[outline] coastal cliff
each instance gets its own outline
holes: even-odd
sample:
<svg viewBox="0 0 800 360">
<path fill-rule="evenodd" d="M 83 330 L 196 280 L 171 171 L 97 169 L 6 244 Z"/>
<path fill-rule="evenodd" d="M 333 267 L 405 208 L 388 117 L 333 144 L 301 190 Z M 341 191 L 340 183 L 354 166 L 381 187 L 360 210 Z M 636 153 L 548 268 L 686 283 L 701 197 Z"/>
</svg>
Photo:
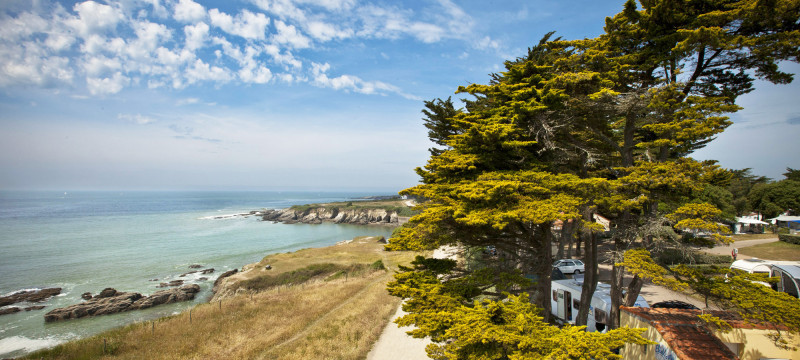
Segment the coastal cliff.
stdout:
<svg viewBox="0 0 800 360">
<path fill-rule="evenodd" d="M 398 226 L 405 222 L 408 218 L 399 215 L 399 211 L 395 210 L 379 208 L 357 208 L 320 206 L 318 207 L 295 207 L 277 210 L 265 210 L 262 214 L 262 220 L 267 221 L 280 222 L 289 224 L 296 223 L 319 224 L 323 222 L 330 222 L 340 224 L 375 225 L 381 225 Z"/>
</svg>

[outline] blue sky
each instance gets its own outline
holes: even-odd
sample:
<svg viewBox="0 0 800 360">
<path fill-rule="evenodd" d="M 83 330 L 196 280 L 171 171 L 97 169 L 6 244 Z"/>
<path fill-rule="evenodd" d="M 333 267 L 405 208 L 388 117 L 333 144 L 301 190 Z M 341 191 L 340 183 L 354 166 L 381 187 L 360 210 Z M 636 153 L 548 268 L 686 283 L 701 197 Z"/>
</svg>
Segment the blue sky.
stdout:
<svg viewBox="0 0 800 360">
<path fill-rule="evenodd" d="M 422 101 L 451 96 L 459 85 L 488 82 L 490 73 L 500 71 L 503 61 L 520 56 L 550 30 L 569 40 L 600 35 L 605 17 L 620 12 L 623 1 L 475 1 L 253 0 L 201 1 L 183 0 L 59 1 L 4 0 L 0 5 L 0 170 L 0 189 L 355 189 L 395 191 L 418 183 L 413 168 L 425 164 L 429 144 L 421 118 Z M 732 116 L 735 124 L 695 157 L 719 159 L 728 168 L 752 167 L 755 173 L 779 179 L 787 166 L 800 169 L 800 110 L 798 85 L 778 86 L 758 83 L 756 91 L 739 100 L 746 109 Z M 786 63 L 785 69 L 797 73 L 800 67 Z"/>
</svg>

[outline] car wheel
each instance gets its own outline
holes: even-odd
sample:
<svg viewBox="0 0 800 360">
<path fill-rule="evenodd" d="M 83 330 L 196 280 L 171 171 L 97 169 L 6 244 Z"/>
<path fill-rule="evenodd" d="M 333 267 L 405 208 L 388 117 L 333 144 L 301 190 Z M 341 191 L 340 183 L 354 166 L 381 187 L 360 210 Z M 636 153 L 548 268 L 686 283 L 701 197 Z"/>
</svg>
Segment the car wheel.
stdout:
<svg viewBox="0 0 800 360">
<path fill-rule="evenodd" d="M 576 269 L 573 274 L 579 274 L 582 272 L 580 270 Z"/>
</svg>

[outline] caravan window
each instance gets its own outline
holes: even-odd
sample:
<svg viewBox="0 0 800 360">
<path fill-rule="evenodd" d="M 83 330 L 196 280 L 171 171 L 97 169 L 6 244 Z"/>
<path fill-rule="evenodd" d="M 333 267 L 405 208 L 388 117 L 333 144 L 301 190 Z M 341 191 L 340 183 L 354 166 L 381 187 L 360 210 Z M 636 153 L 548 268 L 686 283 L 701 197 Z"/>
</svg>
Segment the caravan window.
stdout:
<svg viewBox="0 0 800 360">
<path fill-rule="evenodd" d="M 553 301 L 558 301 L 557 290 L 552 290 L 552 295 Z"/>
<path fill-rule="evenodd" d="M 580 307 L 580 303 L 579 299 L 573 299 L 573 306 L 575 309 L 579 309 Z"/>
</svg>

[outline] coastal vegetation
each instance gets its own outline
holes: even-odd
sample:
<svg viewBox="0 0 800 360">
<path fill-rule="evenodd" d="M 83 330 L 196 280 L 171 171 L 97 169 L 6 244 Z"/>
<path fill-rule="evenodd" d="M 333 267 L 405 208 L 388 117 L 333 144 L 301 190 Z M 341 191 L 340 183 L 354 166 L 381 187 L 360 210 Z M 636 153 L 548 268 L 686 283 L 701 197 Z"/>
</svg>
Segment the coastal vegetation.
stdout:
<svg viewBox="0 0 800 360">
<path fill-rule="evenodd" d="M 386 294 L 386 284 L 399 264 L 409 264 L 415 253 L 405 252 L 386 253 L 375 237 L 363 237 L 335 246 L 305 249 L 295 252 L 270 255 L 258 263 L 249 265 L 240 273 L 225 280 L 220 292 L 211 301 L 179 314 L 149 322 L 138 323 L 27 355 L 21 359 L 143 359 L 301 359 L 318 358 L 363 359 L 397 308 L 400 299 Z M 240 286 L 241 282 L 258 281 L 267 273 L 273 278 L 294 280 L 257 289 L 247 289 Z M 315 276 L 282 275 L 306 273 L 311 269 L 327 269 Z M 340 271 L 348 271 L 344 277 Z M 269 263 L 270 271 L 264 268 Z"/>
<path fill-rule="evenodd" d="M 493 250 L 481 267 L 466 268 L 443 260 L 418 258 L 388 286 L 393 295 L 406 299 L 400 325 L 415 325 L 414 337 L 430 336 L 435 342 L 426 350 L 435 359 L 619 358 L 611 350 L 621 342 L 643 343 L 635 330 L 619 328 L 619 306 L 632 306 L 645 281 L 708 295 L 752 321 L 773 321 L 787 326 L 792 334 L 800 333 L 800 312 L 786 314 L 779 309 L 797 308 L 797 299 L 770 295 L 765 289 L 742 286 L 746 276 L 729 274 L 734 281 L 703 283 L 701 269 L 661 263 L 669 251 L 690 254 L 694 248 L 732 242 L 721 222 L 734 216 L 733 195 L 725 192 L 736 179 L 736 172 L 722 168 L 714 161 L 697 161 L 689 156 L 732 125 L 728 115 L 739 110 L 736 98 L 753 90 L 756 78 L 781 85 L 792 81 L 793 75 L 780 71 L 779 62 L 800 60 L 799 6 L 796 1 L 745 2 L 739 1 L 691 2 L 628 0 L 620 13 L 606 19 L 605 33 L 595 38 L 567 42 L 548 33 L 522 57 L 504 62 L 504 72 L 493 74 L 489 83 L 457 87 L 457 92 L 466 96 L 460 109 L 450 99 L 427 101 L 423 112 L 431 141 L 440 147 L 432 148 L 427 165 L 416 170 L 423 183 L 400 193 L 427 201 L 420 203 L 420 212 L 390 240 L 387 250 L 429 249 L 444 245 L 460 246 L 467 252 Z M 606 260 L 612 267 L 609 334 L 588 334 L 572 326 L 553 332 L 549 328 L 551 300 L 550 277 L 554 246 L 562 250 L 565 244 L 582 244 L 586 271 L 581 298 L 590 298 L 597 286 L 597 263 Z M 576 324 L 586 324 L 591 302 L 577 304 Z M 596 222 L 600 215 L 614 225 L 613 232 Z M 599 255 L 600 243 L 609 251 Z M 710 274 L 721 280 L 724 272 Z M 633 281 L 623 284 L 626 273 Z M 569 356 L 559 349 L 571 349 Z M 753 203 L 754 208 L 769 207 Z"/>
</svg>

